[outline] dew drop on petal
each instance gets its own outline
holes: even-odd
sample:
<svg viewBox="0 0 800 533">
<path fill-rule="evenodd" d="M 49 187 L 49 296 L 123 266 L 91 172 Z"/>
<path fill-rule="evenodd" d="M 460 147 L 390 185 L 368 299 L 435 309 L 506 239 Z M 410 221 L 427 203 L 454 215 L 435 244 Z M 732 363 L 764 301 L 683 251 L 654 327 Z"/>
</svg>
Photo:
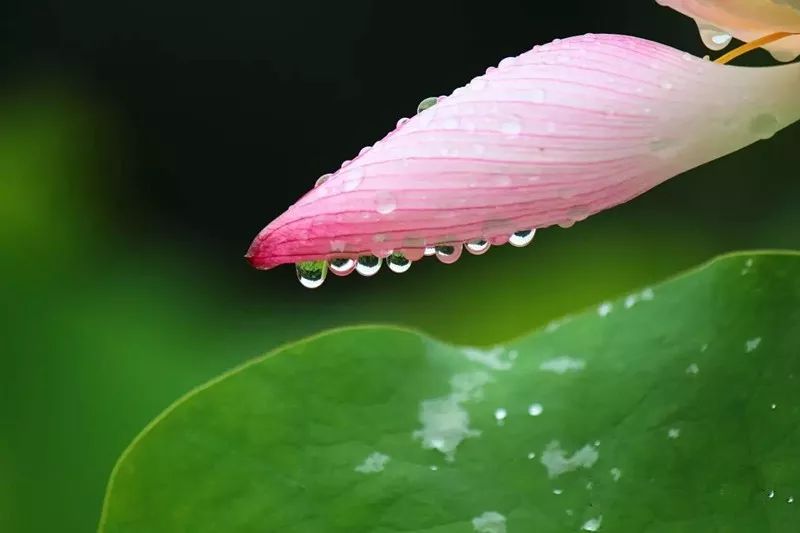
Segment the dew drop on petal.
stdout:
<svg viewBox="0 0 800 533">
<path fill-rule="evenodd" d="M 296 263 L 296 269 L 297 277 L 301 284 L 307 288 L 317 288 L 321 286 L 325 280 L 328 267 L 328 263 L 325 261 L 308 261 L 304 262 Z"/>
<path fill-rule="evenodd" d="M 777 118 L 772 113 L 762 113 L 752 119 L 749 125 L 750 131 L 760 139 L 767 139 L 772 137 L 780 128 Z"/>
<path fill-rule="evenodd" d="M 490 247 L 490 243 L 485 240 L 475 240 L 467 243 L 465 246 L 468 252 L 474 255 L 480 255 L 486 252 Z"/>
<path fill-rule="evenodd" d="M 318 187 L 327 181 L 332 175 L 333 174 L 329 173 L 323 175 L 319 177 L 315 183 L 314 188 Z"/>
<path fill-rule="evenodd" d="M 386 261 L 389 268 L 392 272 L 399 273 L 403 273 L 409 270 L 412 264 L 410 260 L 401 253 L 392 253 L 387 257 Z"/>
<path fill-rule="evenodd" d="M 430 247 L 425 247 L 424 250 L 423 255 L 428 257 L 436 254 L 436 247 L 432 246 L 428 246 Z"/>
<path fill-rule="evenodd" d="M 435 247 L 436 256 L 442 263 L 449 264 L 456 262 L 460 258 L 462 251 L 462 246 L 459 244 L 455 245 L 440 245 Z"/>
<path fill-rule="evenodd" d="M 396 124 L 396 128 L 400 128 L 402 126 L 410 120 L 410 119 L 405 117 L 400 119 L 399 119 Z"/>
<path fill-rule="evenodd" d="M 380 270 L 383 260 L 373 255 L 365 255 L 358 258 L 356 267 L 356 271 L 363 276 L 369 277 L 374 275 Z"/>
<path fill-rule="evenodd" d="M 375 203 L 377 212 L 384 215 L 392 213 L 396 209 L 397 205 L 395 197 L 391 192 L 385 191 L 380 191 L 376 194 Z"/>
<path fill-rule="evenodd" d="M 710 24 L 698 21 L 697 24 L 701 39 L 704 45 L 711 50 L 718 51 L 724 49 L 731 41 L 731 35 L 724 31 Z"/>
<path fill-rule="evenodd" d="M 334 274 L 338 276 L 345 276 L 351 273 L 355 270 L 356 266 L 356 261 L 351 258 L 335 258 L 330 261 L 329 270 Z"/>
<path fill-rule="evenodd" d="M 530 230 L 523 230 L 515 232 L 509 237 L 508 242 L 513 246 L 518 247 L 522 247 L 526 246 L 531 243 L 534 237 L 535 233 L 535 228 Z"/>
<path fill-rule="evenodd" d="M 501 123 L 500 127 L 500 131 L 505 134 L 510 135 L 518 135 L 522 130 L 522 126 L 520 122 L 515 120 L 509 120 Z"/>
<path fill-rule="evenodd" d="M 440 99 L 436 97 L 428 97 L 421 101 L 417 108 L 417 113 L 421 113 L 421 112 L 434 106 Z"/>
<path fill-rule="evenodd" d="M 347 192 L 355 190 L 362 182 L 364 177 L 364 173 L 363 169 L 355 169 L 342 175 L 340 179 L 342 180 L 342 190 Z"/>
</svg>

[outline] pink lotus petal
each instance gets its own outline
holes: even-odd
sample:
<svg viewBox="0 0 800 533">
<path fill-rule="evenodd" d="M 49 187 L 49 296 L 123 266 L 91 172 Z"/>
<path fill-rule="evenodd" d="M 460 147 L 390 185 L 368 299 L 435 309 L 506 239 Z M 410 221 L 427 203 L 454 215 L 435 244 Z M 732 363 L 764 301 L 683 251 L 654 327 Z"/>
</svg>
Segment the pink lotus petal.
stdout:
<svg viewBox="0 0 800 533">
<path fill-rule="evenodd" d="M 747 42 L 778 32 L 800 33 L 800 3 L 796 0 L 656 0 L 662 5 L 667 6 L 695 19 L 705 44 L 712 50 L 720 50 L 728 44 L 731 36 Z M 764 47 L 779 61 L 791 61 L 800 55 L 800 35 L 785 38 Z"/>
<path fill-rule="evenodd" d="M 550 43 L 510 59 L 406 122 L 310 192 L 260 232 L 247 254 L 254 267 L 265 269 L 284 263 L 372 254 L 384 257 L 391 251 L 404 251 L 418 257 L 426 246 L 482 240 L 499 243 L 515 231 L 568 224 L 631 199 L 671 177 L 767 137 L 800 118 L 800 64 L 760 68 L 733 67 L 712 63 L 663 45 L 632 37 L 612 35 L 587 35 Z"/>
</svg>

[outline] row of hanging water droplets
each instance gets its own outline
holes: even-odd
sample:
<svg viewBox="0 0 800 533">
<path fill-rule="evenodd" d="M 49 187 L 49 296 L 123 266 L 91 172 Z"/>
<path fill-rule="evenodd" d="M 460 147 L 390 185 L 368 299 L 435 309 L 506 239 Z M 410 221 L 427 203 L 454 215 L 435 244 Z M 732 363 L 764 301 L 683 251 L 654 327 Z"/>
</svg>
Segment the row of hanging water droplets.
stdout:
<svg viewBox="0 0 800 533">
<path fill-rule="evenodd" d="M 401 252 L 390 251 L 384 258 L 373 255 L 362 255 L 357 258 L 349 257 L 335 258 L 328 261 L 324 260 L 308 261 L 296 263 L 297 278 L 306 288 L 317 288 L 323 284 L 329 271 L 338 276 L 345 276 L 355 272 L 368 278 L 379 272 L 384 262 L 393 273 L 403 273 L 409 270 L 413 261 Z M 461 257 L 463 249 L 474 255 L 481 255 L 488 251 L 492 243 L 484 239 L 477 239 L 468 242 L 455 244 L 445 243 L 425 247 L 422 256 L 434 256 L 444 264 L 453 264 Z M 518 247 L 528 246 L 534 237 L 536 229 L 526 229 L 512 233 L 506 241 L 513 246 Z M 418 114 L 430 108 L 447 97 L 440 96 L 424 98 L 417 107 Z M 329 179 L 333 174 L 325 174 L 316 181 L 315 187 L 319 186 Z M 401 118 L 397 124 L 397 129 L 407 122 L 409 118 Z M 365 147 L 359 154 L 360 156 L 370 149 Z M 498 243 L 506 242 L 504 237 Z M 346 161 L 343 166 L 351 162 Z"/>
<path fill-rule="evenodd" d="M 302 285 L 308 288 L 317 288 L 323 284 L 327 276 L 328 271 L 338 276 L 345 276 L 355 272 L 366 277 L 370 277 L 378 273 L 384 262 L 393 273 L 406 273 L 414 262 L 402 253 L 392 251 L 384 259 L 373 254 L 362 255 L 357 258 L 350 257 L 334 258 L 329 261 L 323 260 L 301 262 L 296 264 L 297 276 Z M 424 248 L 423 256 L 434 256 L 443 263 L 448 264 L 454 263 L 461 257 L 463 249 L 474 255 L 483 255 L 491 246 L 488 240 L 478 239 L 463 244 L 442 244 Z M 522 247 L 531 243 L 535 234 L 535 229 L 516 231 L 508 239 L 508 243 L 516 247 Z"/>
</svg>

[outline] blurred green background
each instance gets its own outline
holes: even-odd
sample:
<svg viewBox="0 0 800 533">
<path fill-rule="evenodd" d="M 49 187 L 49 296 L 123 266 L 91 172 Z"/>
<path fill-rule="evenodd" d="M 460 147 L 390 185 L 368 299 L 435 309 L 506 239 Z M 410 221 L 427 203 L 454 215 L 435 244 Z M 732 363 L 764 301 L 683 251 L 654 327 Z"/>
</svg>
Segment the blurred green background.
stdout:
<svg viewBox="0 0 800 533">
<path fill-rule="evenodd" d="M 672 180 L 639 199 L 568 229 L 545 229 L 527 249 L 498 248 L 481 257 L 464 257 L 453 267 L 425 259 L 401 277 L 384 271 L 374 278 L 330 279 L 320 291 L 302 290 L 289 266 L 265 273 L 251 270 L 241 257 L 255 233 L 327 172 L 379 137 L 426 96 L 447 93 L 498 60 L 554 38 L 591 31 L 635 34 L 704 55 L 693 22 L 650 2 L 581 2 L 543 7 L 535 2 L 464 2 L 454 5 L 305 2 L 301 5 L 246 2 L 220 4 L 128 2 L 22 3 L 0 7 L 0 254 L 0 298 L 4 311 L 0 327 L 0 532 L 84 532 L 94 530 L 106 480 L 118 454 L 150 419 L 183 393 L 224 370 L 287 341 L 334 326 L 372 322 L 410 325 L 452 342 L 484 345 L 519 335 L 561 315 L 676 273 L 725 251 L 746 248 L 800 248 L 800 185 L 796 164 L 800 127 L 795 125 L 774 138 Z M 760 51 L 743 62 L 764 65 L 770 60 Z"/>
</svg>

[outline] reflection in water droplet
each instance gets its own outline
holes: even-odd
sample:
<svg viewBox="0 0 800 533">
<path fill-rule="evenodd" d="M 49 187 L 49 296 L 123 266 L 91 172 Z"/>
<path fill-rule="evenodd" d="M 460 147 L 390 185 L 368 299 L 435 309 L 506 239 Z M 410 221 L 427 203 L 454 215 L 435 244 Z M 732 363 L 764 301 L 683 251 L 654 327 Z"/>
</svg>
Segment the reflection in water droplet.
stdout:
<svg viewBox="0 0 800 533">
<path fill-rule="evenodd" d="M 483 240 L 475 240 L 467 243 L 465 246 L 468 252 L 474 255 L 480 255 L 486 252 L 490 247 L 489 241 Z"/>
<path fill-rule="evenodd" d="M 439 245 L 435 247 L 436 256 L 442 263 L 451 264 L 455 262 L 460 258 L 462 251 L 462 247 L 459 243 L 458 245 Z"/>
<path fill-rule="evenodd" d="M 515 232 L 510 236 L 508 241 L 512 246 L 519 247 L 523 247 L 529 244 L 533 239 L 535 235 L 535 229 L 528 230 L 523 230 Z"/>
<path fill-rule="evenodd" d="M 363 276 L 369 277 L 374 275 L 380 270 L 383 260 L 373 255 L 365 255 L 358 258 L 356 267 L 356 271 Z"/>
<path fill-rule="evenodd" d="M 417 109 L 417 113 L 421 113 L 421 112 L 434 106 L 438 101 L 438 97 L 428 97 L 421 101 Z"/>
<path fill-rule="evenodd" d="M 351 273 L 355 270 L 356 266 L 356 261 L 351 258 L 335 258 L 330 261 L 329 270 L 334 274 L 340 276 L 345 276 Z"/>
<path fill-rule="evenodd" d="M 542 414 L 543 410 L 543 406 L 539 403 L 534 403 L 529 406 L 528 411 L 529 415 L 532 416 L 538 416 Z"/>
<path fill-rule="evenodd" d="M 392 213 L 396 209 L 397 205 L 395 197 L 390 191 L 380 191 L 376 193 L 375 202 L 377 212 L 384 215 Z"/>
<path fill-rule="evenodd" d="M 319 177 L 315 183 L 314 188 L 318 187 L 327 181 L 333 174 L 329 173 L 323 175 Z"/>
<path fill-rule="evenodd" d="M 731 35 L 715 26 L 703 22 L 697 21 L 697 24 L 701 39 L 704 45 L 708 48 L 715 51 L 721 50 L 729 44 L 731 40 Z"/>
<path fill-rule="evenodd" d="M 304 262 L 296 263 L 296 268 L 297 278 L 304 287 L 309 288 L 316 288 L 321 286 L 325 280 L 328 264 L 326 261 L 308 261 Z"/>
<path fill-rule="evenodd" d="M 391 253 L 386 260 L 388 266 L 391 271 L 397 273 L 403 273 L 409 270 L 412 262 L 401 253 Z"/>
</svg>

